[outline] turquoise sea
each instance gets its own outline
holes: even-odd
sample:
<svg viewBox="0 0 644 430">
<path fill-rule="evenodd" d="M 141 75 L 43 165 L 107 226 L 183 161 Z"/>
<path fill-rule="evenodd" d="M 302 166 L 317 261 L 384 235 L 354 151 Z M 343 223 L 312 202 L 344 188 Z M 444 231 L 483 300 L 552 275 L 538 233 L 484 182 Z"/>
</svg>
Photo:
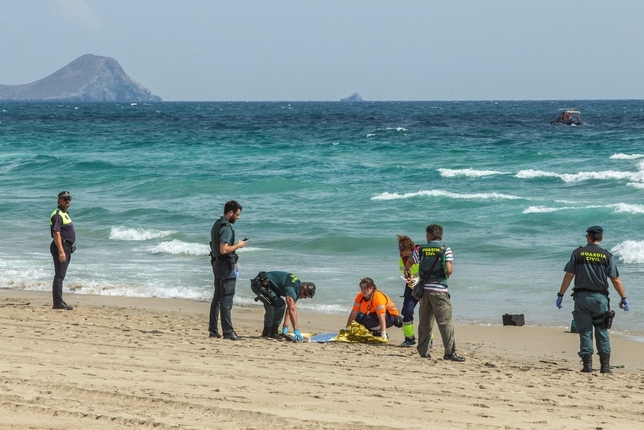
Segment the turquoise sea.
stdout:
<svg viewBox="0 0 644 430">
<path fill-rule="evenodd" d="M 250 237 L 248 246 L 240 252 L 240 278 L 237 285 L 236 306 L 255 306 L 248 280 L 261 270 L 287 270 L 319 286 L 315 299 L 302 301 L 298 307 L 321 312 L 348 313 L 361 277 L 369 276 L 401 306 L 403 283 L 398 272 L 397 234 L 406 234 L 421 242 L 426 225 L 437 222 L 445 227 L 444 240 L 454 251 L 454 274 L 449 283 L 458 323 L 500 325 L 503 313 L 523 313 L 529 325 L 569 327 L 573 302 L 567 295 L 561 311 L 554 305 L 566 261 L 573 249 L 585 243 L 585 228 L 598 223 L 606 229 L 603 245 L 617 256 L 620 273 L 632 307 L 629 313 L 618 311 L 613 330 L 641 337 L 644 328 L 644 101 L 365 102 L 361 103 L 299 102 L 108 104 L 0 103 L 0 216 L 4 221 L 0 259 L 1 287 L 50 292 L 53 274 L 48 219 L 60 190 L 69 190 L 74 197 L 70 210 L 79 238 L 65 284 L 66 300 L 73 305 L 73 294 L 168 297 L 210 301 L 213 279 L 207 255 L 210 229 L 228 199 L 237 199 L 245 208 L 235 227 L 238 238 Z M 559 107 L 580 109 L 583 126 L 550 125 Z M 617 308 L 617 295 L 612 292 L 613 308 Z"/>
</svg>

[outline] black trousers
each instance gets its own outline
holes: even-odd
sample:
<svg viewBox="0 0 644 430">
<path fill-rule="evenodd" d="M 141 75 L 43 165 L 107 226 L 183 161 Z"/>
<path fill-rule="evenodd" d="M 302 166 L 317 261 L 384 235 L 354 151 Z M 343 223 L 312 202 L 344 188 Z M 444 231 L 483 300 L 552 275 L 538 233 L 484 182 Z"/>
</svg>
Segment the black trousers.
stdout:
<svg viewBox="0 0 644 430">
<path fill-rule="evenodd" d="M 212 266 L 214 277 L 214 293 L 210 308 L 209 331 L 214 332 L 218 332 L 218 320 L 221 316 L 221 321 L 222 331 L 224 335 L 232 334 L 233 329 L 231 313 L 235 291 L 236 279 L 234 272 L 227 260 L 222 261 L 214 261 Z"/>
<path fill-rule="evenodd" d="M 53 304 L 56 305 L 63 302 L 63 283 L 68 266 L 71 260 L 71 248 L 64 244 L 63 246 L 66 257 L 66 262 L 60 262 L 58 249 L 55 243 L 52 241 L 50 248 L 50 252 L 53 258 L 55 273 L 52 286 L 52 292 Z"/>
</svg>

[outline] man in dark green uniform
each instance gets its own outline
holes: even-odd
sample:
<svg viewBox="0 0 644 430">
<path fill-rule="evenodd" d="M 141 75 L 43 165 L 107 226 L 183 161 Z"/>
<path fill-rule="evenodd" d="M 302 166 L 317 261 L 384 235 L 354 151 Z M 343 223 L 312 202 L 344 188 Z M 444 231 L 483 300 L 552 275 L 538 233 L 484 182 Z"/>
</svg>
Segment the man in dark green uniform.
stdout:
<svg viewBox="0 0 644 430">
<path fill-rule="evenodd" d="M 289 321 L 293 328 L 296 341 L 302 341 L 302 336 L 299 330 L 296 307 L 297 299 L 312 298 L 316 290 L 315 284 L 311 282 L 303 282 L 291 273 L 280 271 L 272 271 L 270 272 L 260 272 L 256 278 L 251 281 L 251 288 L 254 293 L 261 297 L 265 307 L 264 326 L 262 337 L 269 337 L 275 339 L 281 339 L 278 330 L 280 322 L 284 319 L 282 334 L 288 334 Z M 269 280 L 270 285 L 264 285 L 263 280 Z"/>
<path fill-rule="evenodd" d="M 214 294 L 210 309 L 209 326 L 209 337 L 220 338 L 222 337 L 218 330 L 218 318 L 221 314 L 221 324 L 224 338 L 237 341 L 238 337 L 233 328 L 231 316 L 237 276 L 237 261 L 238 257 L 235 251 L 246 246 L 246 240 L 235 241 L 235 233 L 232 226 L 239 218 L 243 207 L 232 199 L 224 205 L 224 215 L 215 222 L 211 230 L 211 262 L 214 275 Z"/>
<path fill-rule="evenodd" d="M 583 365 L 582 372 L 592 372 L 593 336 L 592 330 L 594 325 L 596 345 L 600 359 L 600 373 L 612 373 L 610 366 L 610 359 L 611 349 L 608 331 L 614 313 L 610 311 L 609 289 L 607 278 L 610 278 L 612 284 L 621 299 L 619 307 L 629 311 L 629 306 L 625 291 L 619 276 L 615 260 L 610 252 L 599 246 L 603 238 L 603 228 L 599 226 L 590 226 L 586 232 L 587 245 L 574 250 L 564 269 L 565 273 L 556 301 L 556 306 L 561 309 L 564 295 L 574 277 L 575 285 L 573 289 L 574 305 L 573 317 L 580 337 L 580 350 L 579 355 L 582 359 Z M 610 323 L 606 323 L 609 317 Z"/>
</svg>

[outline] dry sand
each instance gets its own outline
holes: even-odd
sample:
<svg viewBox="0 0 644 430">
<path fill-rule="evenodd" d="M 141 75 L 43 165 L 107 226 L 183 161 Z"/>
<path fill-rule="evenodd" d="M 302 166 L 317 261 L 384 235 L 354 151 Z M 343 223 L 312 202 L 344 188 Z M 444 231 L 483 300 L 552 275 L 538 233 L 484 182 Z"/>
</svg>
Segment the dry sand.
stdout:
<svg viewBox="0 0 644 430">
<path fill-rule="evenodd" d="M 468 359 L 465 363 L 443 362 L 439 334 L 430 359 L 420 358 L 414 348 L 401 348 L 402 332 L 395 329 L 391 345 L 289 343 L 260 338 L 262 310 L 234 308 L 233 318 L 240 341 L 207 338 L 208 303 L 190 301 L 66 295 L 67 302 L 75 306 L 73 311 L 51 310 L 50 294 L 0 289 L 0 429 L 109 429 L 113 428 L 240 429 L 626 429 L 644 428 L 644 344 L 613 336 L 613 364 L 620 366 L 613 375 L 579 373 L 578 336 L 553 328 L 456 326 L 456 335 L 460 353 Z M 330 315 L 300 312 L 300 329 L 316 333 L 334 331 L 344 326 L 347 315 Z"/>
</svg>

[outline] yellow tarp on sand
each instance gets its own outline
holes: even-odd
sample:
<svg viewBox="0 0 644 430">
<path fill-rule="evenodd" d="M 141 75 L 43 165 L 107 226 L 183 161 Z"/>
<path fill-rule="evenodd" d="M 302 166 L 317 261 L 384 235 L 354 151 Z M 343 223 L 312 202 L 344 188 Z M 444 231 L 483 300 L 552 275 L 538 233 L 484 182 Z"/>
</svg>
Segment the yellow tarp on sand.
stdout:
<svg viewBox="0 0 644 430">
<path fill-rule="evenodd" d="M 332 340 L 336 342 L 349 342 L 372 343 L 381 344 L 388 343 L 388 340 L 378 336 L 373 336 L 370 331 L 360 324 L 354 321 L 345 329 L 340 330 L 337 337 Z"/>
</svg>

